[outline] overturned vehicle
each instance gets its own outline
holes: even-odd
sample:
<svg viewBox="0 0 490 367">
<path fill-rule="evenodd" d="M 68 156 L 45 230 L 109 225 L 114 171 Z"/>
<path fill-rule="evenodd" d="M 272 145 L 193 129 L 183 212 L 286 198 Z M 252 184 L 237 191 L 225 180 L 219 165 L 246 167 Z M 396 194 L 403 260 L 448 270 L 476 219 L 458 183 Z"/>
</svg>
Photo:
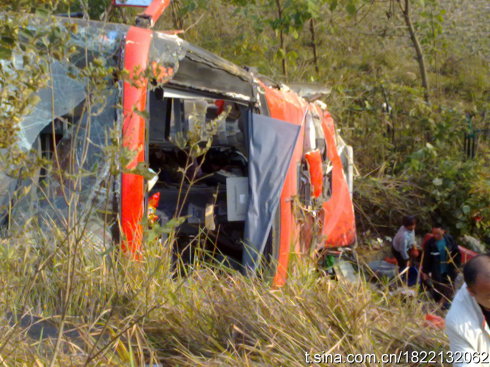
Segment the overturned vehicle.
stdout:
<svg viewBox="0 0 490 367">
<path fill-rule="evenodd" d="M 274 272 L 276 285 L 285 282 L 291 252 L 305 253 L 312 249 L 347 247 L 356 241 L 352 196 L 352 151 L 337 134 L 333 119 L 323 103 L 306 99 L 287 87 L 267 80 L 184 41 L 171 33 L 157 32 L 148 28 L 57 17 L 56 27 L 68 35 L 64 47 L 71 52 L 63 57 L 43 59 L 47 82 L 35 93 L 37 102 L 29 113 L 21 120 L 15 143 L 17 149 L 39 157 L 42 163 L 26 178 L 18 171 L 6 168 L 0 173 L 2 222 L 5 227 L 21 226 L 33 218 L 43 223 L 69 223 L 74 211 L 90 219 L 86 228 L 107 243 L 117 244 L 124 252 L 137 258 L 144 256 L 144 228 L 157 220 L 162 226 L 174 218 L 180 218 L 175 239 L 177 249 L 184 249 L 205 229 L 208 246 L 234 266 L 255 270 L 263 257 L 276 264 Z M 22 58 L 14 53 L 11 60 L 3 61 L 4 72 L 22 65 Z M 111 71 L 97 79 L 85 72 L 95 64 Z M 29 19 L 30 34 L 47 25 L 45 19 Z"/>
</svg>

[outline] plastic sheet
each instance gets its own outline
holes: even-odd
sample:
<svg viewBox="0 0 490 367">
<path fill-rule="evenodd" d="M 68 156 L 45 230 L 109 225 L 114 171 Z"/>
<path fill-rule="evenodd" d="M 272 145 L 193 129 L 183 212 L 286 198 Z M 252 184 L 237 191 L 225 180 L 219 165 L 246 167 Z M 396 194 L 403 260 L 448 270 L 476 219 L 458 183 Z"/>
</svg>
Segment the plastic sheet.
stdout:
<svg viewBox="0 0 490 367">
<path fill-rule="evenodd" d="M 255 270 L 258 265 L 260 257 L 263 252 L 279 202 L 286 175 L 299 134 L 300 126 L 292 124 L 261 115 L 253 114 L 250 130 L 249 194 L 250 200 L 245 227 L 245 238 L 247 245 L 243 254 L 243 264 L 245 268 Z"/>
</svg>

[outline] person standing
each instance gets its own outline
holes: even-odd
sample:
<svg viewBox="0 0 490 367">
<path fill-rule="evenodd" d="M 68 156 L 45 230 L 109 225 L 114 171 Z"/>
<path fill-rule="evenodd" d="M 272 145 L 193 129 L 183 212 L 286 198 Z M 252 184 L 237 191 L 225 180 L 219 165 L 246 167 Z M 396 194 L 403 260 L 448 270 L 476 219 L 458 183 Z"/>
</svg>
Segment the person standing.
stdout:
<svg viewBox="0 0 490 367">
<path fill-rule="evenodd" d="M 461 355 L 467 357 L 459 363 L 453 363 L 457 367 L 485 366 L 490 364 L 483 363 L 483 359 L 490 351 L 490 253 L 475 256 L 465 266 L 463 272 L 465 284 L 461 288 L 456 294 L 445 320 L 446 328 L 446 333 L 449 339 L 451 352 L 455 355 Z"/>
<path fill-rule="evenodd" d="M 452 236 L 448 234 L 440 227 L 434 227 L 432 230 L 432 237 L 428 239 L 424 247 L 424 258 L 422 266 L 422 279 L 426 282 L 430 280 L 432 287 L 433 296 L 436 302 L 445 303 L 451 300 L 454 292 L 453 284 L 457 276 L 458 270 L 461 264 L 461 256 L 458 248 Z"/>
<path fill-rule="evenodd" d="M 399 272 L 402 272 L 407 266 L 408 262 L 410 258 L 409 250 L 416 245 L 415 234 L 416 220 L 414 216 L 405 216 L 402 221 L 402 225 L 397 232 L 393 240 L 392 245 L 392 251 L 393 255 L 397 261 L 399 268 Z"/>
</svg>

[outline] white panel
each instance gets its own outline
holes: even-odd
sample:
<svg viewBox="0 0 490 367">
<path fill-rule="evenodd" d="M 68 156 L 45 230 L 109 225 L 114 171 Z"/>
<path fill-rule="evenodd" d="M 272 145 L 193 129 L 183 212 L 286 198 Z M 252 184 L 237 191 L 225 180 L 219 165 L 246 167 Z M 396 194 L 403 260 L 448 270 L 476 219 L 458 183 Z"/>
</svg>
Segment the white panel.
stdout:
<svg viewBox="0 0 490 367">
<path fill-rule="evenodd" d="M 119 6 L 132 6 L 143 7 L 147 7 L 151 4 L 152 0 L 114 0 L 114 5 Z"/>
<path fill-rule="evenodd" d="M 166 98 L 170 98 L 191 99 L 204 99 L 205 97 L 195 94 L 183 91 L 176 90 L 170 89 L 164 89 L 164 97 Z"/>
<path fill-rule="evenodd" d="M 228 177 L 226 180 L 227 202 L 227 218 L 229 222 L 236 221 L 244 221 L 246 218 L 249 200 L 248 187 L 248 177 Z"/>
</svg>

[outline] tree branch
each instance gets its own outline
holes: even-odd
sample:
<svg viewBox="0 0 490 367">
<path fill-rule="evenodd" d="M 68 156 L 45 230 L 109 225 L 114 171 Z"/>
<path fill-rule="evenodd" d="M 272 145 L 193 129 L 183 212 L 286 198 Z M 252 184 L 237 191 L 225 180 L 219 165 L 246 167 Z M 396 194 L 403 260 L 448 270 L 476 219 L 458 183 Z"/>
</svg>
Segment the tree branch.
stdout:
<svg viewBox="0 0 490 367">
<path fill-rule="evenodd" d="M 398 0 L 399 5 L 406 25 L 407 26 L 412 44 L 416 52 L 416 56 L 422 81 L 422 85 L 424 89 L 424 98 L 426 102 L 430 102 L 429 93 L 429 84 L 423 51 L 415 31 L 414 27 L 412 23 L 410 11 L 410 0 L 404 0 L 404 7 L 402 4 L 402 0 Z"/>
<path fill-rule="evenodd" d="M 287 77 L 286 58 L 285 56 L 286 52 L 284 45 L 284 34 L 282 21 L 283 19 L 283 11 L 280 0 L 276 0 L 276 4 L 278 13 L 278 18 L 281 22 L 280 29 L 279 27 L 280 35 L 280 47 L 283 53 L 282 58 L 282 68 L 284 76 Z"/>
</svg>

